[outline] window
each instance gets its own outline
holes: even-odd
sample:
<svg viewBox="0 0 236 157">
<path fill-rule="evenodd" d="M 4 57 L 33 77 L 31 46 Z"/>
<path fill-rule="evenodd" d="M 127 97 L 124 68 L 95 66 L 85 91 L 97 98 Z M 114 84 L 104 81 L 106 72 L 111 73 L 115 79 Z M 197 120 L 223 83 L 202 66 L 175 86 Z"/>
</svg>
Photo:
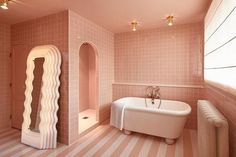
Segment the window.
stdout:
<svg viewBox="0 0 236 157">
<path fill-rule="evenodd" d="M 215 0 L 211 6 L 206 16 L 205 21 L 205 42 L 204 46 L 205 50 L 204 57 L 204 79 L 213 82 L 236 89 L 236 1 L 230 0 Z"/>
</svg>

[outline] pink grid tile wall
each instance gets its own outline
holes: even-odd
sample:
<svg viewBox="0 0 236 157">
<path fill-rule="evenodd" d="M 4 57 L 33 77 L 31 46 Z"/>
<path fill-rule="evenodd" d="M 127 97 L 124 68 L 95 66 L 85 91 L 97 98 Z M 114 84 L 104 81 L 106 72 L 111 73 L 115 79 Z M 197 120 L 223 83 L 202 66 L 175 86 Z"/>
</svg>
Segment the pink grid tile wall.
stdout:
<svg viewBox="0 0 236 157">
<path fill-rule="evenodd" d="M 202 74 L 203 38 L 203 23 L 195 23 L 193 24 L 189 24 L 170 27 L 127 33 L 115 34 L 115 82 L 153 83 L 169 84 L 190 85 L 201 85 L 203 79 Z"/>
<path fill-rule="evenodd" d="M 109 117 L 110 109 L 110 103 L 112 100 L 112 84 L 114 81 L 114 34 L 80 16 L 73 11 L 69 11 L 69 61 L 70 59 L 69 66 L 69 105 L 70 103 L 69 112 L 70 144 L 78 137 L 78 116 L 79 94 L 79 73 L 78 69 L 79 65 L 79 51 L 80 45 L 84 42 L 88 42 L 96 49 L 98 54 L 99 82 L 99 121 L 103 121 Z"/>
<path fill-rule="evenodd" d="M 231 157 L 235 157 L 236 155 L 236 113 L 236 96 L 229 93 L 225 92 L 222 90 L 205 83 L 205 95 L 206 99 L 210 101 L 216 106 L 218 110 L 222 112 L 227 119 L 229 124 L 229 137 L 230 151 L 230 155 Z"/>
<path fill-rule="evenodd" d="M 0 79 L 0 124 L 0 129 L 2 129 L 10 127 L 11 123 L 10 119 L 11 107 L 11 90 L 9 84 L 10 86 L 11 75 L 10 56 L 9 58 L 10 52 L 10 25 L 4 24 L 0 24 L 0 64 L 1 62 L 0 71 L 1 76 Z"/>
<path fill-rule="evenodd" d="M 59 121 L 57 126 L 58 130 L 58 140 L 63 143 L 68 143 L 68 11 L 64 11 L 59 13 L 51 15 L 21 23 L 12 25 L 11 28 L 11 43 L 13 48 L 15 44 L 16 45 L 23 45 L 27 46 L 29 52 L 34 47 L 40 45 L 48 44 L 52 44 L 58 47 L 61 53 L 62 57 L 62 67 L 61 65 L 62 72 L 60 78 L 61 83 L 60 88 L 59 111 L 58 115 L 59 117 Z"/>
<path fill-rule="evenodd" d="M 136 84 L 134 83 L 149 84 L 156 84 L 173 85 L 172 87 L 162 87 L 161 94 L 163 98 L 184 101 L 189 103 L 193 109 L 188 121 L 186 127 L 191 128 L 196 128 L 197 124 L 196 117 L 196 103 L 198 99 L 202 98 L 202 88 L 176 88 L 174 85 L 197 85 L 201 86 L 203 82 L 203 23 L 194 23 L 192 24 L 188 24 L 141 31 L 126 33 L 120 33 L 115 35 L 115 82 L 118 83 Z M 113 99 L 124 96 L 144 96 L 145 86 L 132 86 L 115 84 L 113 87 Z"/>
</svg>

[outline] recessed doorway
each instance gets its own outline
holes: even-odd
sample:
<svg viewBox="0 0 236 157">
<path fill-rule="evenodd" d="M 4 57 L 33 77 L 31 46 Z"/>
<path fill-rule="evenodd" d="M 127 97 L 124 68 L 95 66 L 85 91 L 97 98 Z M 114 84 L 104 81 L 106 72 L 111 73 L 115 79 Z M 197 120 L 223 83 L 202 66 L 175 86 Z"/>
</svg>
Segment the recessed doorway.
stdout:
<svg viewBox="0 0 236 157">
<path fill-rule="evenodd" d="M 96 50 L 91 44 L 87 43 L 83 43 L 80 48 L 79 53 L 79 116 L 78 114 L 79 120 L 79 134 L 80 134 L 84 132 L 98 123 L 98 77 L 97 52 Z"/>
</svg>

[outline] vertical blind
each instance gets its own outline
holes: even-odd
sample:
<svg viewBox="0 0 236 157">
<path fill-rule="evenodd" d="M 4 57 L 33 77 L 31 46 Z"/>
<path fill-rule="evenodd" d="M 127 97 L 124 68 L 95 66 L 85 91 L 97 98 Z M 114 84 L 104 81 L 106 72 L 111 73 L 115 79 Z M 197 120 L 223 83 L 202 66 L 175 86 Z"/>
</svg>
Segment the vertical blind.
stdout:
<svg viewBox="0 0 236 157">
<path fill-rule="evenodd" d="M 205 48 L 204 57 L 204 79 L 224 85 L 228 86 L 232 88 L 236 89 L 236 0 L 213 0 L 211 5 L 205 18 L 205 23 L 204 50 Z"/>
</svg>

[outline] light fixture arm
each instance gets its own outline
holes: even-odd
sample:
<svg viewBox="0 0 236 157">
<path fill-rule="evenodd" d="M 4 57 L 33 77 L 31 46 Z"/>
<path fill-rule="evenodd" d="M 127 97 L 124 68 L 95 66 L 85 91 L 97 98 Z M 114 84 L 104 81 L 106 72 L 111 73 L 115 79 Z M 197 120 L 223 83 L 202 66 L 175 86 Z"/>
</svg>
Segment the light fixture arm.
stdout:
<svg viewBox="0 0 236 157">
<path fill-rule="evenodd" d="M 166 18 L 168 26 L 172 26 L 173 24 L 173 22 L 174 16 L 171 15 L 167 17 Z"/>
<path fill-rule="evenodd" d="M 0 4 L 1 8 L 6 10 L 7 8 L 8 10 L 8 2 L 11 0 L 2 0 L 1 2 L 0 0 Z"/>
<path fill-rule="evenodd" d="M 132 30 L 132 31 L 136 31 L 137 29 L 138 22 L 137 21 L 133 21 L 131 22 Z"/>
</svg>

